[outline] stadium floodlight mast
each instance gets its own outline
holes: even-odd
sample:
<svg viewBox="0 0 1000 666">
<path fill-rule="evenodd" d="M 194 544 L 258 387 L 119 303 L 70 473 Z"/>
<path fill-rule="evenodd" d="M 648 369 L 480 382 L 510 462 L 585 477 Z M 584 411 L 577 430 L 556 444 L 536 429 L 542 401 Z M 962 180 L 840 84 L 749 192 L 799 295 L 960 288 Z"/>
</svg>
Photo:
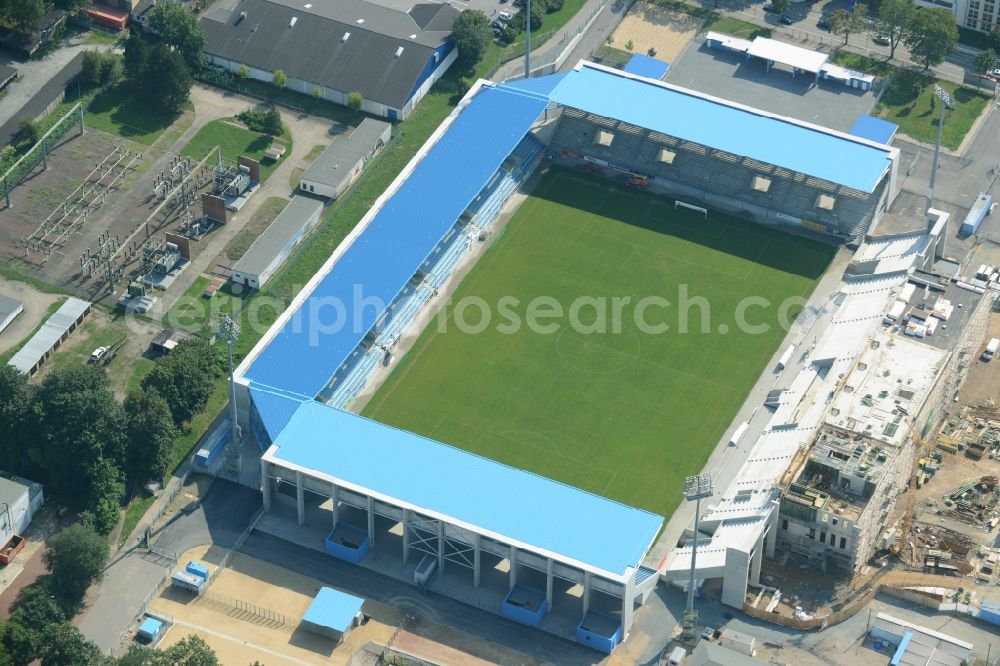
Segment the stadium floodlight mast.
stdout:
<svg viewBox="0 0 1000 666">
<path fill-rule="evenodd" d="M 530 62 L 531 40 L 531 0 L 526 0 L 526 15 L 526 37 L 525 60 L 525 67 L 524 78 L 526 79 L 530 78 Z"/>
<path fill-rule="evenodd" d="M 227 348 L 229 384 L 229 408 L 232 432 L 232 445 L 237 453 L 237 462 L 242 469 L 242 458 L 239 452 L 240 448 L 241 434 L 237 418 L 236 399 L 233 360 L 233 347 L 241 332 L 240 325 L 227 314 L 223 314 L 220 320 L 219 331 L 220 337 L 225 341 Z"/>
<path fill-rule="evenodd" d="M 946 109 L 954 108 L 954 101 L 951 95 L 942 87 L 935 82 L 934 90 L 934 94 L 942 103 L 938 129 L 937 140 L 933 157 L 932 166 L 928 190 L 928 209 L 933 208 L 936 177 L 940 149 L 942 141 L 942 135 Z"/>
<path fill-rule="evenodd" d="M 711 497 L 713 493 L 711 474 L 699 474 L 686 477 L 684 484 L 684 492 L 687 501 L 695 501 L 696 505 L 694 520 L 694 532 L 691 547 L 691 565 L 686 609 L 684 617 L 684 632 L 689 637 L 693 637 L 697 621 L 697 612 L 694 608 L 694 599 L 696 580 L 696 559 L 701 500 Z"/>
</svg>

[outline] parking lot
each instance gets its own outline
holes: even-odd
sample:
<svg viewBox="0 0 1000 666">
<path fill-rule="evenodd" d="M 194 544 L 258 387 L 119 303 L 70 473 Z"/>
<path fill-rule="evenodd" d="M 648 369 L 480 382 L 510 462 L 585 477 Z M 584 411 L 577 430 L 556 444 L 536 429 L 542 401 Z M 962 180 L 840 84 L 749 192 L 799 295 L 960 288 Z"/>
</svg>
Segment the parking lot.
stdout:
<svg viewBox="0 0 1000 666">
<path fill-rule="evenodd" d="M 872 111 L 876 100 L 874 93 L 848 87 L 836 82 L 821 81 L 817 86 L 811 75 L 801 74 L 793 79 L 791 71 L 780 65 L 766 73 L 764 62 L 756 61 L 746 64 L 742 55 L 709 48 L 704 44 L 704 35 L 700 35 L 693 40 L 677 62 L 673 64 L 665 79 L 671 83 L 775 113 L 843 131 L 850 130 L 857 118 Z"/>
</svg>

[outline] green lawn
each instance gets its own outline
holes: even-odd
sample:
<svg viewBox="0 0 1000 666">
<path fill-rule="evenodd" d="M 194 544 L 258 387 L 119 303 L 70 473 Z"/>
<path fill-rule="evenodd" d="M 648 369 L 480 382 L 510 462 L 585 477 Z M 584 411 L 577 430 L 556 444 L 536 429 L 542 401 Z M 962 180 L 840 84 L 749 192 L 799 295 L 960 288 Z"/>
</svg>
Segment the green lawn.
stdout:
<svg viewBox="0 0 1000 666">
<path fill-rule="evenodd" d="M 241 155 L 260 161 L 262 182 L 266 180 L 278 165 L 291 153 L 292 143 L 290 139 L 277 138 L 249 130 L 226 119 L 216 119 L 203 126 L 181 151 L 182 154 L 200 161 L 216 145 L 221 146 L 223 158 L 234 162 Z M 285 155 L 275 162 L 264 159 L 264 152 L 275 142 L 286 144 L 287 149 Z"/>
<path fill-rule="evenodd" d="M 120 549 L 126 545 L 126 541 L 142 517 L 155 501 L 155 496 L 147 494 L 144 490 L 141 494 L 130 501 L 126 509 L 124 517 L 122 530 L 119 538 L 118 549 Z"/>
<path fill-rule="evenodd" d="M 833 62 L 847 68 L 886 78 L 892 77 L 896 72 L 896 67 L 886 60 L 872 58 L 851 52 L 840 50 L 833 56 Z"/>
<path fill-rule="evenodd" d="M 941 106 L 934 94 L 934 86 L 936 82 L 950 93 L 955 101 L 955 108 L 946 112 L 942 141 L 943 145 L 951 149 L 959 148 L 965 136 L 990 101 L 990 96 L 944 80 L 935 82 L 934 78 L 908 71 L 902 71 L 884 92 L 876 109 L 876 114 L 899 125 L 900 131 L 918 140 L 930 143 L 936 143 Z"/>
<path fill-rule="evenodd" d="M 123 37 L 119 34 L 114 34 L 106 32 L 103 30 L 95 28 L 85 39 L 83 43 L 89 45 L 116 45 Z"/>
<path fill-rule="evenodd" d="M 182 115 L 170 113 L 152 106 L 129 90 L 126 85 L 122 84 L 98 94 L 90 104 L 85 117 L 85 122 L 88 126 L 150 146 L 159 136 Z"/>
<path fill-rule="evenodd" d="M 707 23 L 702 28 L 702 32 L 713 31 L 722 33 L 728 35 L 748 39 L 752 39 L 758 36 L 766 37 L 770 37 L 772 33 L 771 29 L 738 19 L 729 17 L 720 17 Z"/>
<path fill-rule="evenodd" d="M 441 332 L 440 320 L 429 326 L 363 412 L 367 416 L 637 507 L 668 515 L 678 506 L 682 477 L 700 470 L 782 339 L 778 306 L 788 298 L 808 296 L 833 255 L 831 247 L 722 215 L 708 218 L 675 209 L 668 199 L 629 191 L 573 172 L 555 170 L 545 177 L 458 289 Z M 526 323 L 529 302 L 539 296 L 559 305 L 566 315 L 543 321 L 557 326 L 549 332 L 523 325 L 513 335 L 506 325 L 515 316 Z M 463 298 L 484 299 L 495 315 L 483 332 L 461 331 L 456 318 Z M 773 305 L 754 309 L 745 321 L 770 325 L 767 332 L 739 332 L 740 300 L 750 296 L 765 298 Z M 709 320 L 703 333 L 702 306 L 681 307 L 683 288 L 689 299 L 706 299 Z M 620 330 L 615 330 L 615 297 L 632 299 L 620 309 Z M 480 322 L 479 307 L 471 307 L 463 320 L 472 326 Z M 603 332 L 593 299 L 605 299 Z M 666 298 L 674 307 L 655 300 L 646 310 L 638 304 L 649 298 Z M 574 326 L 572 302 L 581 297 L 578 321 Z"/>
</svg>

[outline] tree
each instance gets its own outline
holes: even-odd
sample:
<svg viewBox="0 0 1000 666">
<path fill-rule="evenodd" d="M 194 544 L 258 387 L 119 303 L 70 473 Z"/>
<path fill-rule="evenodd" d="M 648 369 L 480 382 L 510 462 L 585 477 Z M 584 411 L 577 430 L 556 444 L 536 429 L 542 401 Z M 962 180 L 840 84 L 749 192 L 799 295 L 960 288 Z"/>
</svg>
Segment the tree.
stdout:
<svg viewBox="0 0 1000 666">
<path fill-rule="evenodd" d="M 791 4 L 791 0 L 771 0 L 770 5 L 774 12 L 778 14 L 782 14 L 786 12 L 790 8 Z"/>
<path fill-rule="evenodd" d="M 954 16 L 950 11 L 940 8 L 929 9 L 921 7 L 916 12 L 903 37 L 903 42 L 907 47 L 912 58 L 924 66 L 925 70 L 944 61 L 945 57 L 952 51 L 957 43 L 959 35 Z"/>
<path fill-rule="evenodd" d="M 987 37 L 988 40 L 989 48 L 992 48 L 995 52 L 1000 53 L 1000 27 L 996 27 Z"/>
<path fill-rule="evenodd" d="M 92 365 L 81 365 L 54 371 L 45 378 L 37 393 L 37 402 L 33 417 L 34 437 L 28 452 L 33 462 L 47 471 L 49 484 L 54 493 L 75 508 L 86 508 L 84 503 L 91 495 L 91 480 L 86 474 L 101 457 L 119 463 L 123 460 L 125 440 L 123 411 L 108 387 L 107 376 L 103 369 Z"/>
<path fill-rule="evenodd" d="M 87 509 L 92 517 L 91 526 L 100 534 L 107 535 L 114 529 L 118 520 L 124 495 L 124 485 L 121 471 L 112 461 L 102 458 L 91 465 L 86 471 L 90 484 L 86 505 Z"/>
<path fill-rule="evenodd" d="M 16 31 L 24 33 L 32 33 L 40 27 L 46 12 L 46 6 L 44 0 L 5 0 L 0 6 L 0 15 L 8 25 Z"/>
<path fill-rule="evenodd" d="M 249 76 L 249 67 L 245 64 L 241 64 L 238 70 L 237 75 L 240 79 L 247 79 Z"/>
<path fill-rule="evenodd" d="M 634 48 L 634 43 L 630 38 L 625 44 L 625 49 L 629 52 L 631 52 Z"/>
<path fill-rule="evenodd" d="M 205 34 L 196 16 L 176 0 L 159 0 L 148 12 L 148 24 L 150 29 L 159 35 L 169 45 L 179 51 L 188 66 L 192 69 L 200 67 L 202 58 L 202 51 L 205 41 Z"/>
<path fill-rule="evenodd" d="M 3 363 L 0 367 L 0 460 L 4 469 L 14 472 L 23 473 L 30 470 L 30 464 L 24 452 L 28 447 L 29 431 L 26 426 L 30 417 L 33 404 L 33 396 L 28 387 L 27 376 L 10 366 Z"/>
<path fill-rule="evenodd" d="M 123 470 L 129 483 L 133 486 L 139 485 L 151 479 L 161 479 L 166 472 L 177 433 L 168 404 L 155 390 L 144 390 L 141 387 L 127 396 L 123 403 L 123 409 L 126 415 L 126 448 Z"/>
<path fill-rule="evenodd" d="M 189 339 L 180 342 L 171 354 L 161 359 L 143 381 L 142 388 L 155 390 L 168 404 L 175 424 L 179 425 L 187 421 L 204 407 L 214 387 L 214 378 L 219 377 L 222 366 L 218 351 L 201 339 Z"/>
<path fill-rule="evenodd" d="M 913 20 L 917 10 L 914 0 L 883 0 L 879 8 L 876 26 L 877 33 L 885 36 L 890 41 L 890 58 L 894 57 L 895 51 Z"/>
<path fill-rule="evenodd" d="M 280 113 L 274 105 L 271 105 L 263 116 L 262 128 L 264 132 L 273 136 L 281 135 L 284 130 L 281 118 Z"/>
<path fill-rule="evenodd" d="M 656 49 L 652 47 L 650 47 L 647 51 L 647 56 L 651 58 L 655 57 L 657 53 Z"/>
<path fill-rule="evenodd" d="M 124 48 L 124 66 L 126 79 L 138 88 L 143 88 L 146 82 L 150 56 L 150 47 L 145 37 L 137 30 L 131 30 Z"/>
<path fill-rule="evenodd" d="M 77 603 L 82 600 L 89 586 L 102 578 L 109 555 L 108 545 L 104 538 L 91 528 L 78 524 L 74 524 L 64 529 L 49 540 L 48 548 L 43 555 L 44 562 L 51 572 L 54 590 L 68 602 Z"/>
<path fill-rule="evenodd" d="M 23 144 L 32 145 L 38 142 L 41 135 L 40 129 L 37 123 L 29 119 L 25 119 L 20 122 L 16 136 L 14 141 L 19 145 Z"/>
<path fill-rule="evenodd" d="M 839 9 L 833 12 L 830 16 L 830 24 L 831 32 L 844 37 L 844 45 L 848 44 L 850 35 L 863 29 L 867 12 L 867 6 L 859 2 L 854 5 L 853 9 L 849 12 L 845 9 Z"/>
<path fill-rule="evenodd" d="M 89 7 L 94 3 L 90 0 L 55 0 L 53 4 L 57 7 L 71 14 L 75 14 L 79 12 L 83 9 Z"/>
<path fill-rule="evenodd" d="M 313 94 L 315 99 L 319 100 L 323 99 L 323 91 L 322 87 L 318 86 L 314 86 L 313 90 Z"/>
<path fill-rule="evenodd" d="M 97 646 L 85 638 L 77 627 L 67 622 L 47 626 L 44 633 L 44 641 L 40 650 L 41 662 L 42 666 L 89 666 L 99 659 L 101 653 Z"/>
<path fill-rule="evenodd" d="M 996 52 L 991 47 L 980 52 L 976 57 L 974 63 L 975 71 L 980 74 L 987 74 L 997 67 L 998 59 Z"/>
<path fill-rule="evenodd" d="M 220 662 L 212 649 L 203 639 L 196 635 L 191 635 L 165 649 L 154 652 L 149 664 L 157 666 L 217 666 Z"/>
<path fill-rule="evenodd" d="M 364 100 L 362 93 L 355 91 L 348 94 L 347 105 L 352 111 L 360 112 L 363 106 Z"/>
<path fill-rule="evenodd" d="M 288 80 L 287 74 L 281 69 L 278 69 L 274 71 L 272 78 L 272 83 L 276 86 L 280 88 L 286 87 Z"/>
<path fill-rule="evenodd" d="M 30 663 L 38 656 L 39 646 L 37 642 L 38 637 L 36 633 L 23 625 L 20 621 L 11 620 L 4 623 L 0 637 L 0 653 L 8 658 L 11 663 L 19 666 Z"/>
<path fill-rule="evenodd" d="M 104 65 L 104 55 L 96 51 L 85 51 L 81 65 L 80 81 L 82 86 L 88 88 L 94 87 L 100 84 Z"/>
<path fill-rule="evenodd" d="M 164 44 L 159 44 L 153 51 L 150 58 L 151 69 L 159 73 L 154 85 L 150 86 L 148 90 L 153 101 L 169 111 L 175 113 L 179 113 L 187 102 L 189 98 L 193 80 L 183 58 L 178 51 L 172 50 Z"/>
<path fill-rule="evenodd" d="M 493 34 L 489 19 L 483 11 L 466 9 L 455 18 L 452 28 L 452 41 L 458 52 L 462 65 L 472 66 L 479 62 L 489 45 Z"/>
</svg>

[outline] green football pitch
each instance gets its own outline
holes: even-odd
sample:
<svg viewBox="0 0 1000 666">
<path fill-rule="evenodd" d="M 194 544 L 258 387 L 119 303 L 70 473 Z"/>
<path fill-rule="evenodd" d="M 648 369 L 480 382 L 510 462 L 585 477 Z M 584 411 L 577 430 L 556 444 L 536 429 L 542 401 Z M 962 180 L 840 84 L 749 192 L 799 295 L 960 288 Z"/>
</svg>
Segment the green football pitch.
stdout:
<svg viewBox="0 0 1000 666">
<path fill-rule="evenodd" d="M 723 215 L 676 211 L 672 200 L 628 190 L 577 172 L 554 169 L 547 173 L 457 289 L 444 316 L 432 322 L 366 407 L 365 416 L 668 517 L 680 501 L 683 476 L 699 472 L 784 336 L 779 305 L 789 303 L 794 317 L 831 260 L 834 248 Z"/>
</svg>

